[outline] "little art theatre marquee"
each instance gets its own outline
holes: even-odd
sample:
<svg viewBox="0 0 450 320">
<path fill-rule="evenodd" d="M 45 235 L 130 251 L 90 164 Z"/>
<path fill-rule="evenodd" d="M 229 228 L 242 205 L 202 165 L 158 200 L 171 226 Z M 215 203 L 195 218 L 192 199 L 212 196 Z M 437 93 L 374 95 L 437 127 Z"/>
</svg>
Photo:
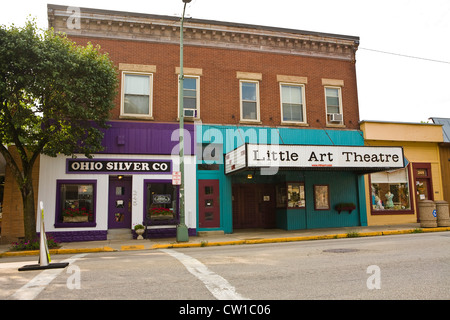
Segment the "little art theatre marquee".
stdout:
<svg viewBox="0 0 450 320">
<path fill-rule="evenodd" d="M 327 146 L 269 145 L 246 144 L 226 155 L 226 173 L 230 173 L 241 167 L 256 168 L 266 167 L 281 168 L 308 168 L 321 167 L 370 170 L 384 170 L 392 168 L 403 168 L 403 153 L 401 148 L 385 147 L 361 147 Z"/>
</svg>

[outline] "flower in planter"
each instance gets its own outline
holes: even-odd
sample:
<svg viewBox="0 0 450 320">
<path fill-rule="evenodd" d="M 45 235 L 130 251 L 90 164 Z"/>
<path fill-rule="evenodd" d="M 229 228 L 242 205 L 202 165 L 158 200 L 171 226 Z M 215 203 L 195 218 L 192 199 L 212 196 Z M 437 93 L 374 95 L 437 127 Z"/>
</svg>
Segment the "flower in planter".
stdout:
<svg viewBox="0 0 450 320">
<path fill-rule="evenodd" d="M 83 207 L 84 208 L 67 208 L 63 210 L 63 217 L 68 217 L 85 216 L 92 216 L 92 212 L 89 210 Z"/>
<path fill-rule="evenodd" d="M 150 216 L 159 215 L 173 215 L 173 211 L 171 209 L 167 208 L 159 207 L 161 208 L 150 208 L 149 212 L 150 214 Z"/>
<path fill-rule="evenodd" d="M 12 243 L 10 249 L 9 247 L 9 251 L 18 251 L 35 250 L 39 250 L 40 248 L 40 238 L 34 238 L 36 239 L 25 241 L 26 240 L 21 240 L 17 242 Z M 47 239 L 47 244 L 49 249 L 53 249 L 58 248 L 60 247 L 60 243 L 51 236 L 50 235 L 46 235 Z"/>
<path fill-rule="evenodd" d="M 354 210 L 356 209 L 356 205 L 353 203 L 340 203 L 336 205 L 335 208 L 339 213 L 342 211 L 348 211 L 350 213 Z"/>
</svg>

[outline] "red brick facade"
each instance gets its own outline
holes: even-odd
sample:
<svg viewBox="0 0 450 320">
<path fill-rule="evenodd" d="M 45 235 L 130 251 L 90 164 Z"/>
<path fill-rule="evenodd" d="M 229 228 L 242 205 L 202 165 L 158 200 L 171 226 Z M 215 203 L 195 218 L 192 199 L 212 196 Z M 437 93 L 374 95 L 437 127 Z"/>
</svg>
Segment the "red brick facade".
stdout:
<svg viewBox="0 0 450 320">
<path fill-rule="evenodd" d="M 280 89 L 277 75 L 307 77 L 305 88 L 307 121 L 310 128 L 326 127 L 325 97 L 322 79 L 338 79 L 343 81 L 342 92 L 342 99 L 345 129 L 357 129 L 359 118 L 355 63 L 350 61 L 265 52 L 259 52 L 184 45 L 184 68 L 202 68 L 200 80 L 200 101 L 201 119 L 203 123 L 224 124 L 239 124 L 240 120 L 239 80 L 236 76 L 237 71 L 263 74 L 260 83 L 260 102 L 261 126 L 281 126 Z M 100 45 L 103 51 L 108 53 L 115 64 L 123 63 L 156 66 L 153 88 L 153 114 L 155 122 L 177 122 L 178 88 L 178 76 L 175 71 L 179 64 L 179 45 L 100 38 L 96 39 L 71 36 L 72 41 L 84 46 L 88 41 Z M 120 112 L 120 93 L 116 101 L 116 107 L 112 115 L 112 119 L 118 119 Z"/>
</svg>

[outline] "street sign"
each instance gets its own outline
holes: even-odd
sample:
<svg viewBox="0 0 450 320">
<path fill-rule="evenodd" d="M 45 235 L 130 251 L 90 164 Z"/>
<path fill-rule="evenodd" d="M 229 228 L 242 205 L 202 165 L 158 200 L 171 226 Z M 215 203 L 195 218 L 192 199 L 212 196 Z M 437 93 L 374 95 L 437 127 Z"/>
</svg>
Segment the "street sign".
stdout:
<svg viewBox="0 0 450 320">
<path fill-rule="evenodd" d="M 181 185 L 181 172 L 179 171 L 174 171 L 172 174 L 172 185 Z"/>
</svg>

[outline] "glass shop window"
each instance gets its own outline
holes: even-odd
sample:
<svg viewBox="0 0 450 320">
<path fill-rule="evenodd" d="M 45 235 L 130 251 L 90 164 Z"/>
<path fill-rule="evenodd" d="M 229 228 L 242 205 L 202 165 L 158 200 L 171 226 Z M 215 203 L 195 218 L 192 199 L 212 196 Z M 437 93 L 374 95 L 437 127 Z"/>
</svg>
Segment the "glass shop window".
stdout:
<svg viewBox="0 0 450 320">
<path fill-rule="evenodd" d="M 371 174 L 371 202 L 373 210 L 387 210 L 392 211 L 409 210 L 411 209 L 408 174 L 406 168 L 389 172 L 380 172 Z"/>
<path fill-rule="evenodd" d="M 178 195 L 178 188 L 170 183 L 148 183 L 146 191 L 147 193 L 147 202 L 146 206 L 147 210 L 147 217 L 150 221 L 171 220 L 176 219 L 177 215 Z"/>
<path fill-rule="evenodd" d="M 95 188 L 94 184 L 84 183 L 58 183 L 60 202 L 59 221 L 64 223 L 85 222 L 92 222 L 94 219 L 94 192 Z"/>
<path fill-rule="evenodd" d="M 287 207 L 290 208 L 304 208 L 305 206 L 305 192 L 304 183 L 288 183 L 287 186 Z"/>
<path fill-rule="evenodd" d="M 277 197 L 277 208 L 305 208 L 306 204 L 305 195 L 305 187 L 303 182 L 290 182 L 285 185 L 278 185 L 276 189 Z"/>
</svg>

